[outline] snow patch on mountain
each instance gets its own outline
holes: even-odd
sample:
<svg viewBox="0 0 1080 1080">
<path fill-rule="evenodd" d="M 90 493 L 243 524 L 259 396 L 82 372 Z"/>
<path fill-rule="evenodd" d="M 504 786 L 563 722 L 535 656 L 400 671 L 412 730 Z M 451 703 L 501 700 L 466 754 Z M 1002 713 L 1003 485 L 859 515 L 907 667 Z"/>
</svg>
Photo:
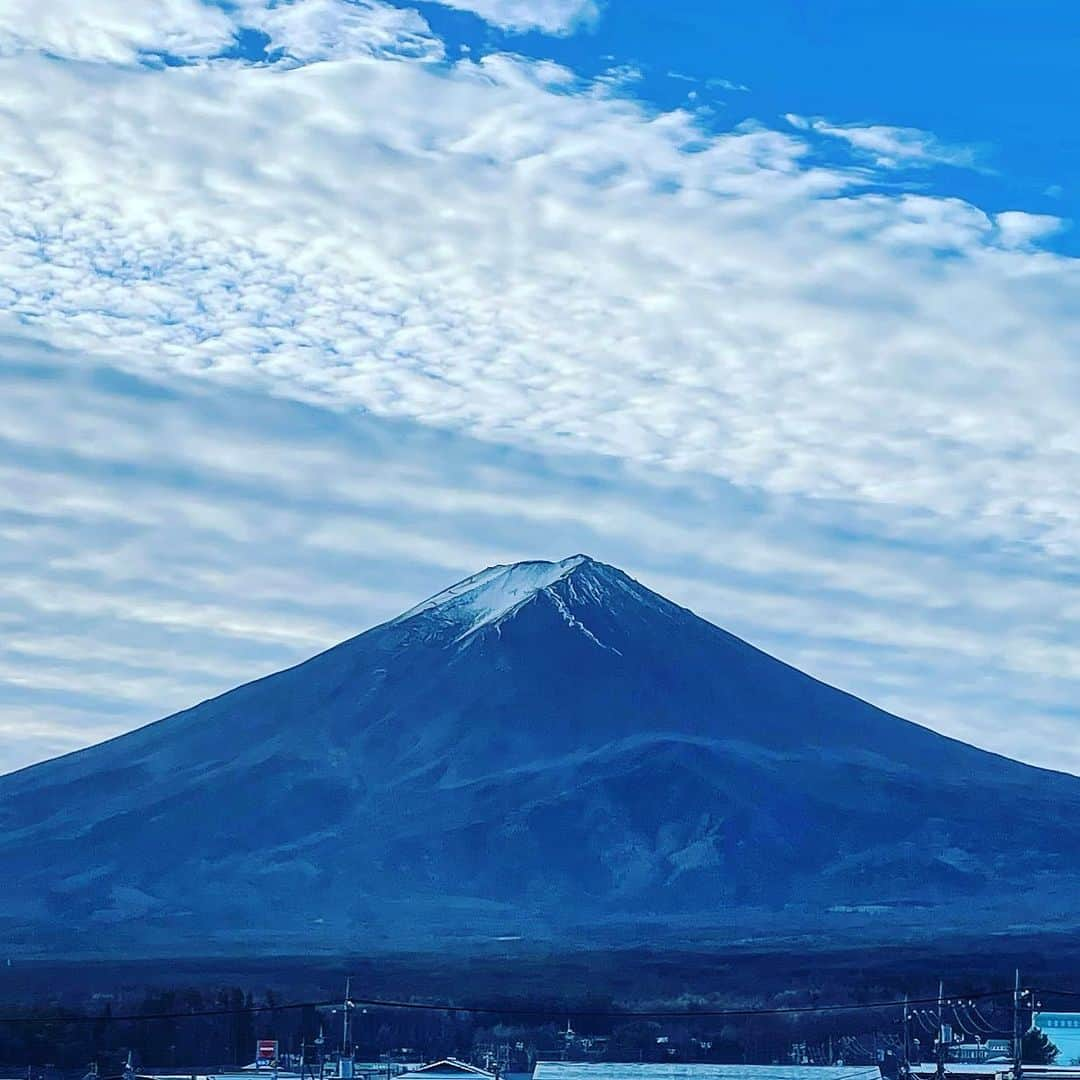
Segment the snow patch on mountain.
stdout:
<svg viewBox="0 0 1080 1080">
<path fill-rule="evenodd" d="M 583 555 L 576 555 L 557 562 L 537 561 L 492 566 L 436 594 L 395 619 L 393 623 L 404 623 L 423 614 L 460 629 L 457 640 L 464 639 L 483 627 L 498 622 L 525 601 L 564 578 L 589 559 Z"/>
<path fill-rule="evenodd" d="M 568 625 L 584 634 L 599 647 L 616 654 L 621 655 L 619 650 L 600 641 L 593 632 L 572 613 L 564 600 L 555 593 L 549 593 L 556 607 Z"/>
</svg>

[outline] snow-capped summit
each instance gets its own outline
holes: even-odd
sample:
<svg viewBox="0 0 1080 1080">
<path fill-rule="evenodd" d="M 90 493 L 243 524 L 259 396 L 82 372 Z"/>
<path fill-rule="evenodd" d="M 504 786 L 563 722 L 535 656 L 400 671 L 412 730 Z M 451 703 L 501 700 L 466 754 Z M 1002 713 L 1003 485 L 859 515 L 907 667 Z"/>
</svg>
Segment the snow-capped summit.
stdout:
<svg viewBox="0 0 1080 1080">
<path fill-rule="evenodd" d="M 423 614 L 435 617 L 459 628 L 462 638 L 485 625 L 495 623 L 516 607 L 569 575 L 577 568 L 593 561 L 580 553 L 557 562 L 529 561 L 491 566 L 447 588 L 397 617 L 394 623 L 403 623 Z"/>
<path fill-rule="evenodd" d="M 726 927 L 739 937 L 764 932 L 898 936 L 947 924 L 969 933 L 1020 923 L 1043 925 L 1074 910 L 1080 879 L 1080 780 L 1023 766 L 937 735 L 810 678 L 658 595 L 612 566 L 582 557 L 490 567 L 390 620 L 305 662 L 99 746 L 0 778 L 0 864 L 4 869 L 4 940 L 68 955 L 102 948 L 145 954 L 341 951 L 354 947 L 441 948 L 506 933 L 551 940 L 656 941 L 668 928 L 682 936 Z"/>
</svg>

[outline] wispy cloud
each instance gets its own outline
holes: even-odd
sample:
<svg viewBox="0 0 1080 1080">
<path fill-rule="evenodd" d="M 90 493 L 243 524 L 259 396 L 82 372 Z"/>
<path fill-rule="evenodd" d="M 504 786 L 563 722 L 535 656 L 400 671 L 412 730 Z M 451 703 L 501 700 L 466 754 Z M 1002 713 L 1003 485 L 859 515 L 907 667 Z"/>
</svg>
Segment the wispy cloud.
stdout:
<svg viewBox="0 0 1080 1080">
<path fill-rule="evenodd" d="M 488 22 L 505 30 L 516 32 L 535 30 L 558 35 L 569 33 L 580 26 L 597 18 L 601 12 L 598 0 L 435 0 L 445 6 L 473 13 Z"/>
<path fill-rule="evenodd" d="M 914 128 L 869 124 L 833 124 L 821 118 L 808 118 L 788 112 L 784 117 L 795 129 L 845 141 L 856 152 L 872 160 L 877 167 L 886 168 L 940 165 L 974 168 L 979 166 L 979 154 L 971 147 L 944 144 L 930 133 Z"/>
<path fill-rule="evenodd" d="M 977 543 L 929 553 L 895 538 L 902 515 L 856 520 L 843 507 L 797 496 L 749 497 L 719 480 L 590 456 L 504 451 L 494 458 L 485 444 L 411 423 L 340 414 L 242 392 L 223 395 L 196 381 L 125 379 L 69 356 L 46 353 L 29 341 L 8 340 L 0 350 L 5 395 L 0 402 L 0 611 L 0 722 L 21 729 L 0 763 L 12 767 L 119 732 L 306 656 L 390 616 L 456 578 L 493 562 L 587 551 L 616 563 L 711 619 L 827 679 L 962 737 L 1037 761 L 1063 764 L 1052 721 L 1057 707 L 1075 697 L 1080 598 L 1076 582 L 1052 564 L 981 554 Z M 1040 738 L 1017 737 L 1016 714 L 1046 727 Z"/>
<path fill-rule="evenodd" d="M 750 93 L 750 87 L 740 83 L 724 78 L 713 77 L 706 80 L 706 86 L 712 89 L 720 89 L 737 92 Z"/>
</svg>

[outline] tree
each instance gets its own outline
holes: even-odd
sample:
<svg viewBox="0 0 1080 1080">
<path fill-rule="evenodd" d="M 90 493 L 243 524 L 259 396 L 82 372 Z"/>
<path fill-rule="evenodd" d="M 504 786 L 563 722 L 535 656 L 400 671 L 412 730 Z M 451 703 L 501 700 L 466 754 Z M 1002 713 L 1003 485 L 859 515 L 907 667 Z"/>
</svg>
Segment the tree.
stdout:
<svg viewBox="0 0 1080 1080">
<path fill-rule="evenodd" d="M 1047 1035 L 1037 1028 L 1033 1028 L 1023 1036 L 1021 1044 L 1021 1055 L 1023 1064 L 1034 1065 L 1048 1065 L 1053 1064 L 1059 1053 L 1059 1049 L 1050 1040 Z"/>
<path fill-rule="evenodd" d="M 657 1039 L 662 1033 L 661 1024 L 651 1021 L 635 1021 L 615 1027 L 611 1035 L 608 1047 L 608 1057 L 616 1061 L 650 1061 L 656 1058 Z"/>
</svg>

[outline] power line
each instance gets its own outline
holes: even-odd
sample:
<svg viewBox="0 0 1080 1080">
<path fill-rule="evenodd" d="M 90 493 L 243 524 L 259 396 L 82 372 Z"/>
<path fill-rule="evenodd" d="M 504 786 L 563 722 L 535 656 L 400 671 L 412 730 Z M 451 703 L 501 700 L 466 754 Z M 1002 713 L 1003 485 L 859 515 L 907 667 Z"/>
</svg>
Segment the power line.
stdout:
<svg viewBox="0 0 1080 1080">
<path fill-rule="evenodd" d="M 963 1016 L 967 1018 L 968 1023 L 972 1029 L 972 1033 L 978 1036 L 998 1033 L 994 1027 L 989 1024 L 973 1004 L 974 1003 L 966 1002 L 961 1005 L 963 1012 Z"/>
<path fill-rule="evenodd" d="M 738 1017 L 802 1014 L 814 1014 L 902 1008 L 904 1003 L 901 999 L 863 1003 L 770 1007 L 753 1007 L 707 1010 L 602 1010 L 572 1009 L 575 1016 L 603 1018 L 639 1017 L 654 1018 Z M 556 1010 L 517 1009 L 512 1006 L 456 1006 L 443 1003 L 418 1003 L 377 999 L 364 1000 L 353 998 L 355 1004 L 377 1007 L 523 1016 L 561 1017 L 566 1011 L 565 1005 Z M 986 998 L 1003 996 L 1011 991 L 990 991 L 977 996 Z M 910 1004 L 936 1003 L 937 998 L 911 999 Z"/>
<path fill-rule="evenodd" d="M 995 1028 L 985 1020 L 974 1006 L 973 1002 L 961 1000 L 951 1005 L 956 1021 L 956 1025 L 964 1034 L 977 1037 L 989 1036 L 999 1038 L 1006 1038 L 1008 1033 L 1002 1029 Z M 981 1027 L 974 1014 L 978 1015 L 982 1020 Z"/>
<path fill-rule="evenodd" d="M 961 1007 L 959 1003 L 952 1003 L 951 1008 L 954 1022 L 953 1026 L 959 1030 L 964 1037 L 973 1036 L 980 1034 L 969 1015 L 966 1022 L 961 1015 Z"/>
<path fill-rule="evenodd" d="M 630 1018 L 684 1019 L 768 1016 L 807 1014 L 824 1014 L 903 1008 L 905 1000 L 887 1000 L 863 1003 L 691 1010 L 605 1010 L 573 1009 L 574 1016 L 615 1019 Z M 200 1010 L 120 1015 L 34 1016 L 0 1016 L 1 1024 L 55 1024 L 154 1021 L 237 1015 L 303 1009 L 316 1009 L 340 1007 L 338 999 Z M 391 999 L 352 997 L 351 1005 L 361 1007 L 523 1017 L 560 1018 L 566 1014 L 566 1006 L 549 1009 L 519 1008 L 512 1005 L 457 1005 L 445 1002 L 413 1002 Z M 973 995 L 980 999 L 999 998 L 1012 991 L 1000 990 Z M 907 1005 L 936 1004 L 937 998 L 909 999 Z"/>
<path fill-rule="evenodd" d="M 847 1045 L 854 1051 L 862 1056 L 867 1057 L 874 1058 L 876 1054 L 874 1050 L 865 1046 L 860 1037 L 852 1037 L 850 1041 Z"/>
<path fill-rule="evenodd" d="M 168 1020 L 207 1017 L 216 1017 L 312 1008 L 327 1008 L 341 1005 L 338 1000 L 255 1005 L 237 1008 L 228 1007 L 182 1012 L 171 1012 L 119 1015 L 106 1014 L 41 1017 L 37 1016 L 0 1016 L 0 1024 L 39 1024 L 101 1023 Z"/>
<path fill-rule="evenodd" d="M 912 1014 L 922 1028 L 924 1032 L 932 1036 L 936 1036 L 936 1030 L 926 1017 L 925 1011 L 915 1010 Z"/>
<path fill-rule="evenodd" d="M 989 1021 L 985 1017 L 975 1004 L 971 1001 L 970 1006 L 970 1012 L 972 1016 L 976 1018 L 985 1025 L 987 1034 L 994 1034 L 1000 1037 L 1004 1037 L 1007 1033 L 996 1027 Z"/>
</svg>

